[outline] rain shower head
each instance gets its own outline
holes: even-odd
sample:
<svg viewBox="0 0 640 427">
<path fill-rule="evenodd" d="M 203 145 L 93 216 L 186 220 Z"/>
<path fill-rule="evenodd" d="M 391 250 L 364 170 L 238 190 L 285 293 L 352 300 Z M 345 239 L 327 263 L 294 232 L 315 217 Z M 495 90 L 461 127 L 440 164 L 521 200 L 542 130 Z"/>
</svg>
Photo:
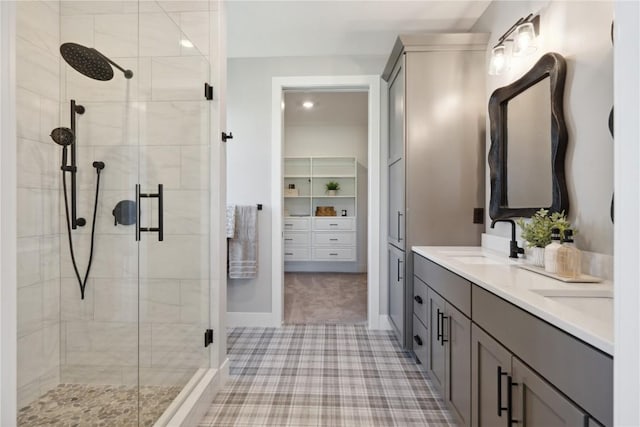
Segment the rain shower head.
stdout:
<svg viewBox="0 0 640 427">
<path fill-rule="evenodd" d="M 74 142 L 75 136 L 72 130 L 68 128 L 64 127 L 60 127 L 53 130 L 50 135 L 53 141 L 59 145 L 66 147 L 70 145 Z"/>
<path fill-rule="evenodd" d="M 101 81 L 108 81 L 112 79 L 114 75 L 111 65 L 123 72 L 125 78 L 130 79 L 133 77 L 133 71 L 124 69 L 95 49 L 83 46 L 79 44 L 69 42 L 65 43 L 60 46 L 60 51 L 63 58 L 73 69 L 90 78 Z"/>
</svg>

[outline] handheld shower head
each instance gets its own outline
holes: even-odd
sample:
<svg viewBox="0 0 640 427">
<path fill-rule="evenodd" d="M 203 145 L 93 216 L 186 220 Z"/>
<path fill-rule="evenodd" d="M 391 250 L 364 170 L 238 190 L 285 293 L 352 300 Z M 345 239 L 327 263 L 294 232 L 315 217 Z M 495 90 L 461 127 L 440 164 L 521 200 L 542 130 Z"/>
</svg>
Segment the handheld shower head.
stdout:
<svg viewBox="0 0 640 427">
<path fill-rule="evenodd" d="M 63 58 L 73 69 L 90 78 L 101 81 L 108 81 L 112 79 L 114 75 L 112 65 L 124 73 L 125 78 L 130 79 L 133 77 L 133 71 L 124 69 L 97 50 L 79 44 L 67 42 L 61 45 L 60 51 Z"/>
<path fill-rule="evenodd" d="M 64 127 L 59 127 L 52 130 L 50 135 L 53 141 L 59 145 L 66 147 L 72 144 L 75 140 L 75 136 L 72 130 L 68 128 Z"/>
</svg>

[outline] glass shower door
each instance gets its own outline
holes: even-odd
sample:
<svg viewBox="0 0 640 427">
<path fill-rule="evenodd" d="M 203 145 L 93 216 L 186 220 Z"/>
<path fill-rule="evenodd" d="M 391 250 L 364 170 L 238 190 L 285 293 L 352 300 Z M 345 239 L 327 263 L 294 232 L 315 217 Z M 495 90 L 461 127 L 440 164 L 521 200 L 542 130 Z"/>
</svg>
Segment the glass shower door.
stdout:
<svg viewBox="0 0 640 427">
<path fill-rule="evenodd" d="M 209 179 L 210 103 L 205 97 L 204 88 L 210 77 L 209 50 L 209 19 L 208 2 L 201 2 L 202 10 L 178 11 L 179 3 L 170 10 L 150 8 L 150 3 L 141 8 L 139 16 L 139 69 L 148 71 L 149 80 L 145 97 L 138 102 L 139 134 L 139 182 L 141 193 L 162 194 L 162 198 L 150 197 L 140 199 L 140 228 L 152 230 L 140 233 L 138 281 L 140 301 L 139 310 L 140 346 L 139 373 L 141 422 L 153 418 L 148 409 L 154 406 L 145 396 L 155 396 L 154 390 L 165 390 L 163 407 L 168 407 L 171 401 L 191 380 L 195 381 L 209 365 L 209 348 L 205 348 L 204 337 L 209 324 L 209 234 L 210 212 Z"/>
<path fill-rule="evenodd" d="M 111 425 L 151 425 L 159 419 L 164 422 L 170 418 L 174 397 L 209 366 L 209 353 L 203 342 L 209 323 L 209 173 L 210 105 L 203 95 L 204 83 L 209 80 L 209 2 L 185 3 L 188 11 L 181 10 L 181 1 L 169 7 L 153 1 L 129 2 L 63 2 L 60 11 L 60 44 L 73 43 L 95 49 L 112 63 L 113 79 L 105 81 L 78 72 L 81 67 L 60 59 L 60 127 L 74 127 L 74 150 L 68 149 L 68 159 L 77 169 L 66 171 L 69 212 L 74 253 L 79 275 L 74 270 L 66 230 L 66 208 L 60 197 L 60 387 L 61 399 L 74 398 L 86 422 L 108 419 Z M 84 275 L 91 258 L 91 267 L 85 286 Z M 73 222 L 73 211 L 86 221 Z M 79 286 L 84 284 L 84 299 Z M 100 187 L 96 188 L 99 169 Z"/>
</svg>

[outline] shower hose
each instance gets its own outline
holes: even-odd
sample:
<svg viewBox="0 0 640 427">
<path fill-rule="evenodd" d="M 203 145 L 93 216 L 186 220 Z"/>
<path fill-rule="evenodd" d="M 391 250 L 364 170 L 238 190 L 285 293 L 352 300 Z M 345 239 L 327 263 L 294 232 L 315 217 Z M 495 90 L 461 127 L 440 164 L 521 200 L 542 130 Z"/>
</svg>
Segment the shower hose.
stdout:
<svg viewBox="0 0 640 427">
<path fill-rule="evenodd" d="M 66 171 L 62 170 L 63 185 L 67 230 L 71 258 L 75 274 L 79 284 L 81 296 L 81 299 L 84 300 L 85 290 L 92 263 L 94 244 L 94 240 L 96 220 L 98 201 L 99 196 L 100 178 L 101 168 L 96 168 L 97 177 L 93 216 L 91 234 L 89 258 L 84 280 L 82 279 L 78 269 L 73 246 L 71 223 L 70 219 L 67 192 Z"/>
</svg>

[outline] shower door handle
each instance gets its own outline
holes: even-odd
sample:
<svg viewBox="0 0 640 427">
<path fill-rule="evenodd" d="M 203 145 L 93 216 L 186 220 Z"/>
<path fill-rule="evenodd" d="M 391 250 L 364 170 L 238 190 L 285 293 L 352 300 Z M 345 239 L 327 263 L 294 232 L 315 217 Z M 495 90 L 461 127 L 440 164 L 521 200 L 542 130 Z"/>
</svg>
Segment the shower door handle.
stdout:
<svg viewBox="0 0 640 427">
<path fill-rule="evenodd" d="M 136 190 L 136 241 L 140 241 L 141 236 L 141 232 L 158 232 L 158 241 L 163 241 L 163 233 L 164 229 L 163 224 L 164 220 L 163 215 L 163 184 L 158 184 L 158 193 L 141 193 L 141 188 L 140 184 L 136 184 L 135 188 Z M 158 227 L 142 227 L 140 223 L 141 221 L 141 206 L 140 199 L 143 198 L 158 198 Z"/>
</svg>

